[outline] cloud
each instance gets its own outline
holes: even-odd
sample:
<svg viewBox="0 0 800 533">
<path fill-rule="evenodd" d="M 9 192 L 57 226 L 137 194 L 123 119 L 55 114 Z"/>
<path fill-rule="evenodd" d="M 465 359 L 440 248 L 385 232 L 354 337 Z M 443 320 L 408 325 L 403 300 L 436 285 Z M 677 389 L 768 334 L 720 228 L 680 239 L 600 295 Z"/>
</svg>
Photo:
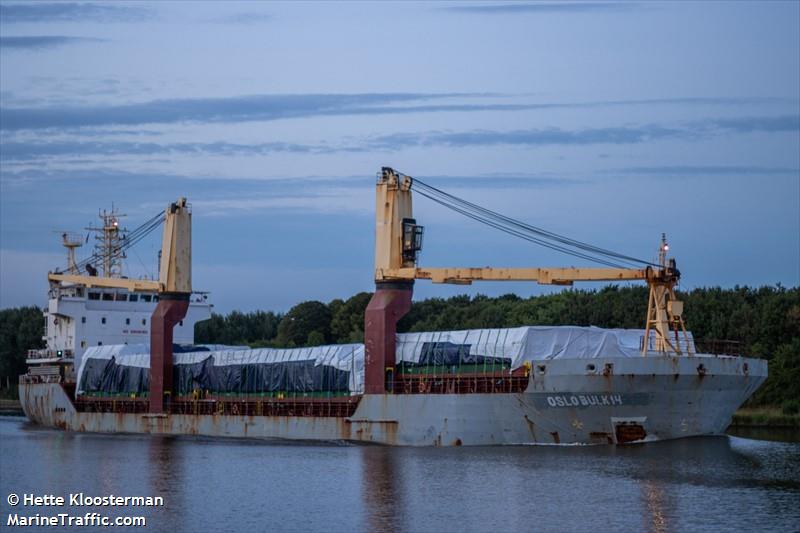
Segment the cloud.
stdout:
<svg viewBox="0 0 800 533">
<path fill-rule="evenodd" d="M 732 131 L 740 133 L 765 132 L 800 132 L 800 115 L 786 115 L 782 116 L 772 116 L 752 117 L 730 118 L 710 120 L 710 124 L 720 129 Z"/>
<path fill-rule="evenodd" d="M 271 21 L 272 17 L 271 15 L 265 13 L 253 12 L 245 12 L 241 13 L 238 13 L 212 20 L 209 22 L 221 24 L 232 24 L 253 25 Z"/>
<path fill-rule="evenodd" d="M 144 103 L 103 106 L 55 106 L 39 108 L 3 107 L 0 111 L 3 116 L 2 129 L 9 130 L 159 123 L 198 122 L 235 122 L 333 115 L 395 113 L 405 113 L 417 111 L 447 110 L 449 106 L 386 107 L 402 103 L 470 95 L 459 94 L 368 93 L 360 94 L 258 95 L 223 98 L 180 99 L 158 100 Z M 454 106 L 458 110 L 466 110 L 466 106 Z M 477 106 L 481 108 L 491 109 L 497 106 Z"/>
<path fill-rule="evenodd" d="M 254 177 L 245 177 L 232 174 L 219 175 L 183 174 L 119 170 L 88 162 L 74 169 L 48 169 L 41 166 L 14 171 L 2 170 L 0 184 L 4 192 L 37 191 L 45 186 L 57 196 L 62 188 L 68 188 L 72 193 L 98 190 L 105 183 L 117 183 L 117 192 L 130 199 L 127 187 L 148 191 L 155 186 L 164 194 L 177 194 L 189 190 L 214 211 L 218 212 L 236 202 L 235 210 L 247 211 L 266 206 L 283 208 L 307 206 L 337 212 L 343 211 L 362 212 L 360 203 L 354 207 L 347 207 L 348 196 L 355 191 L 372 191 L 373 178 L 364 175 L 288 176 L 283 175 Z M 480 188 L 521 190 L 526 189 L 540 190 L 562 188 L 585 184 L 586 180 L 544 173 L 489 173 L 477 175 L 415 175 L 427 183 L 447 190 Z"/>
<path fill-rule="evenodd" d="M 322 116 L 398 114 L 446 112 L 516 111 L 526 110 L 643 105 L 734 105 L 786 102 L 797 103 L 797 99 L 787 99 L 763 97 L 747 98 L 708 97 L 580 102 L 510 103 L 427 103 L 462 97 L 478 98 L 499 97 L 503 95 L 452 93 L 365 93 L 361 94 L 317 94 L 236 96 L 223 98 L 169 99 L 132 104 L 85 106 L 1 107 L 3 130 L 92 127 L 116 125 L 162 124 L 188 122 L 203 123 L 261 121 Z"/>
<path fill-rule="evenodd" d="M 409 147 L 442 145 L 452 147 L 507 145 L 575 145 L 598 144 L 632 144 L 668 138 L 683 138 L 692 135 L 685 130 L 653 125 L 637 127 L 624 127 L 594 128 L 570 131 L 557 128 L 516 130 L 508 131 L 476 130 L 464 132 L 399 133 L 377 137 L 368 142 L 371 148 L 396 150 Z"/>
<path fill-rule="evenodd" d="M 135 156 L 183 155 L 232 156 L 246 155 L 255 156 L 276 153 L 312 153 L 363 152 L 389 150 L 394 151 L 408 148 L 437 146 L 456 147 L 509 145 L 543 146 L 548 145 L 627 144 L 634 144 L 668 138 L 689 138 L 694 135 L 686 130 L 650 125 L 638 127 L 618 127 L 575 130 L 564 130 L 556 128 L 503 131 L 479 130 L 460 132 L 425 132 L 399 133 L 365 138 L 347 144 L 270 142 L 266 143 L 242 144 L 223 142 L 199 143 L 114 142 L 36 141 L 20 142 L 6 141 L 2 143 L 1 160 L 5 163 L 38 160 L 44 158 L 129 155 Z"/>
<path fill-rule="evenodd" d="M 78 157 L 89 155 L 100 156 L 136 155 L 140 156 L 173 155 L 188 155 L 197 154 L 223 156 L 246 155 L 264 155 L 281 152 L 305 153 L 331 151 L 323 145 L 307 145 L 281 142 L 249 144 L 239 144 L 223 142 L 201 143 L 171 143 L 137 142 L 92 142 L 51 141 L 47 142 L 3 142 L 0 159 L 6 162 L 35 160 L 45 157 L 59 157 L 63 156 Z"/>
<path fill-rule="evenodd" d="M 514 130 L 510 131 L 476 130 L 461 132 L 444 132 L 438 131 L 390 134 L 369 139 L 366 143 L 370 148 L 377 149 L 397 150 L 412 147 L 449 146 L 454 147 L 508 145 L 544 146 L 549 145 L 630 144 L 670 139 L 689 141 L 705 138 L 724 132 L 741 133 L 763 132 L 768 133 L 800 132 L 800 115 L 786 115 L 742 118 L 708 119 L 678 126 L 648 125 L 565 130 L 556 128 Z"/>
<path fill-rule="evenodd" d="M 69 3 L 65 2 L 49 3 L 25 2 L 27 3 L 0 4 L 0 20 L 3 24 L 26 23 L 59 22 L 84 22 L 89 20 L 100 22 L 137 22 L 151 19 L 153 14 L 151 10 L 146 8 L 126 6 L 108 3 Z"/>
<path fill-rule="evenodd" d="M 355 187 L 333 187 L 317 188 L 304 194 L 291 194 L 249 195 L 240 197 L 218 198 L 205 198 L 201 197 L 192 200 L 192 209 L 202 211 L 205 216 L 229 216 L 245 214 L 262 214 L 266 211 L 286 211 L 304 213 L 331 214 L 350 214 L 369 215 L 373 213 L 374 207 L 372 200 L 375 193 L 367 187 L 353 188 Z"/>
<path fill-rule="evenodd" d="M 466 13 L 485 14 L 511 14 L 532 13 L 536 14 L 557 13 L 575 13 L 621 11 L 627 11 L 638 7 L 637 3 L 619 2 L 560 2 L 556 3 L 542 3 L 484 4 L 479 5 L 471 4 L 441 8 L 446 11 Z"/>
<path fill-rule="evenodd" d="M 800 168 L 775 167 L 753 166 L 741 166 L 731 165 L 729 166 L 659 166 L 637 167 L 627 167 L 610 171 L 628 174 L 663 176 L 731 176 L 760 175 L 796 175 L 800 174 Z"/>
<path fill-rule="evenodd" d="M 164 143 L 125 141 L 102 142 L 98 141 L 14 141 L 2 139 L 0 157 L 6 163 L 30 161 L 48 158 L 99 156 L 159 156 L 182 155 L 231 156 L 261 156 L 278 153 L 323 154 L 350 152 L 395 151 L 411 148 L 442 146 L 450 148 L 485 146 L 574 146 L 604 144 L 626 145 L 665 140 L 695 141 L 724 133 L 746 134 L 755 132 L 776 133 L 796 132 L 800 116 L 768 116 L 742 118 L 710 119 L 677 126 L 668 126 L 656 124 L 568 130 L 557 128 L 538 128 L 503 131 L 492 130 L 405 132 L 374 136 L 333 144 L 327 142 L 307 143 L 272 142 L 247 144 L 223 142 Z M 710 167 L 718 171 L 723 167 Z"/>
<path fill-rule="evenodd" d="M 0 37 L 0 50 L 6 51 L 17 50 L 41 50 L 59 47 L 64 45 L 77 44 L 89 42 L 99 42 L 104 41 L 104 39 L 64 36 L 16 36 L 12 37 Z"/>
</svg>

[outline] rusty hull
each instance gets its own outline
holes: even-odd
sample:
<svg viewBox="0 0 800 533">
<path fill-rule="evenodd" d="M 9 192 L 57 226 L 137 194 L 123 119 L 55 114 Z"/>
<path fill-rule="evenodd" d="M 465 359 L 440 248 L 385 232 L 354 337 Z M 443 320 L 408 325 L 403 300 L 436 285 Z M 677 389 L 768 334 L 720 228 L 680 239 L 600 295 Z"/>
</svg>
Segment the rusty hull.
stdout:
<svg viewBox="0 0 800 533">
<path fill-rule="evenodd" d="M 735 410 L 764 382 L 768 371 L 765 360 L 718 356 L 669 357 L 660 356 L 636 358 L 560 359 L 538 362 L 534 367 L 525 393 L 461 394 L 364 394 L 352 417 L 139 414 L 78 412 L 62 386 L 56 383 L 20 384 L 21 403 L 28 418 L 36 423 L 65 430 L 108 433 L 141 433 L 282 439 L 367 442 L 390 445 L 433 446 L 537 444 L 597 444 L 637 442 L 724 433 Z"/>
</svg>

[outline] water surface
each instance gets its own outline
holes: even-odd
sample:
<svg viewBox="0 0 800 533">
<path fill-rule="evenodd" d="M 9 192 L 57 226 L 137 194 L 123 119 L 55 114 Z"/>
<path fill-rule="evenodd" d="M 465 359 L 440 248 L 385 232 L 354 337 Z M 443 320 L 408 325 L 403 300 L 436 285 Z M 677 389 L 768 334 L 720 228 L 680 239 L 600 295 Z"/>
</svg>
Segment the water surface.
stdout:
<svg viewBox="0 0 800 533">
<path fill-rule="evenodd" d="M 393 448 L 357 445 L 275 443 L 262 441 L 138 435 L 100 435 L 68 433 L 37 427 L 18 417 L 0 417 L 0 486 L 3 530 L 10 508 L 5 499 L 10 492 L 65 495 L 81 491 L 91 495 L 157 495 L 165 497 L 165 507 L 118 514 L 144 514 L 150 530 L 161 531 L 608 531 L 612 530 L 681 531 L 800 531 L 800 443 L 756 440 L 737 437 L 694 438 L 635 446 L 558 446 L 431 448 Z M 111 516 L 116 513 L 103 508 L 95 509 Z M 85 514 L 86 508 L 74 509 L 75 514 Z M 33 508 L 26 512 L 50 512 Z"/>
</svg>

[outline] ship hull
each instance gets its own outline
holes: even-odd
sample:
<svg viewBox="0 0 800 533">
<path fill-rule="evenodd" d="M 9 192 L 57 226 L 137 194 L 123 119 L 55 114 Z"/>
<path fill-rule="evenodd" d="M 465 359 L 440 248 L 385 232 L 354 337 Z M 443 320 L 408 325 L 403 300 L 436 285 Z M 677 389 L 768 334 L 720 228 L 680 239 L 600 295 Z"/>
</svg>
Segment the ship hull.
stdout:
<svg viewBox="0 0 800 533">
<path fill-rule="evenodd" d="M 597 444 L 639 442 L 724 433 L 734 412 L 767 378 L 767 364 L 765 360 L 736 357 L 714 356 L 655 357 L 598 359 L 561 359 L 542 361 L 533 366 L 526 391 L 519 393 L 462 394 L 364 394 L 351 417 L 151 414 L 80 412 L 59 383 L 20 383 L 20 399 L 27 417 L 36 424 L 71 431 L 109 433 L 140 433 L 274 439 L 365 442 L 390 445 L 427 446 L 542 444 Z"/>
</svg>

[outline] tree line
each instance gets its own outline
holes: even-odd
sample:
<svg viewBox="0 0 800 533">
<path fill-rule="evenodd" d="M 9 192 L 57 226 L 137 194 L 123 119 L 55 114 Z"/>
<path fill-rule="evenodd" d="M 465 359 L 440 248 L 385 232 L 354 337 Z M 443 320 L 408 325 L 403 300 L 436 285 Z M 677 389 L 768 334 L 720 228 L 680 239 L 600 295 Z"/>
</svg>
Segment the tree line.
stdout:
<svg viewBox="0 0 800 533">
<path fill-rule="evenodd" d="M 786 288 L 778 285 L 758 287 L 700 288 L 678 294 L 685 303 L 684 317 L 700 347 L 711 345 L 711 341 L 733 341 L 732 347 L 743 355 L 765 358 L 770 362 L 770 377 L 751 400 L 750 405 L 778 406 L 791 413 L 800 409 L 800 288 Z M 623 328 L 643 328 L 648 295 L 647 287 L 620 287 L 611 285 L 598 290 L 567 290 L 552 294 L 522 298 L 512 294 L 497 297 L 477 296 L 457 296 L 449 298 L 432 298 L 414 302 L 411 311 L 398 324 L 399 332 L 511 327 L 526 325 L 572 325 Z M 307 301 L 297 304 L 284 314 L 268 311 L 244 312 L 234 311 L 226 315 L 212 314 L 212 319 L 196 324 L 195 339 L 197 343 L 235 344 L 256 347 L 295 347 L 339 343 L 363 342 L 364 312 L 372 293 L 361 292 L 346 300 L 336 299 L 329 302 Z M 34 307 L 0 310 L 0 384 L 4 385 L 8 375 L 13 382 L 25 371 L 24 354 L 28 348 L 40 346 L 43 324 L 41 310 Z"/>
</svg>

